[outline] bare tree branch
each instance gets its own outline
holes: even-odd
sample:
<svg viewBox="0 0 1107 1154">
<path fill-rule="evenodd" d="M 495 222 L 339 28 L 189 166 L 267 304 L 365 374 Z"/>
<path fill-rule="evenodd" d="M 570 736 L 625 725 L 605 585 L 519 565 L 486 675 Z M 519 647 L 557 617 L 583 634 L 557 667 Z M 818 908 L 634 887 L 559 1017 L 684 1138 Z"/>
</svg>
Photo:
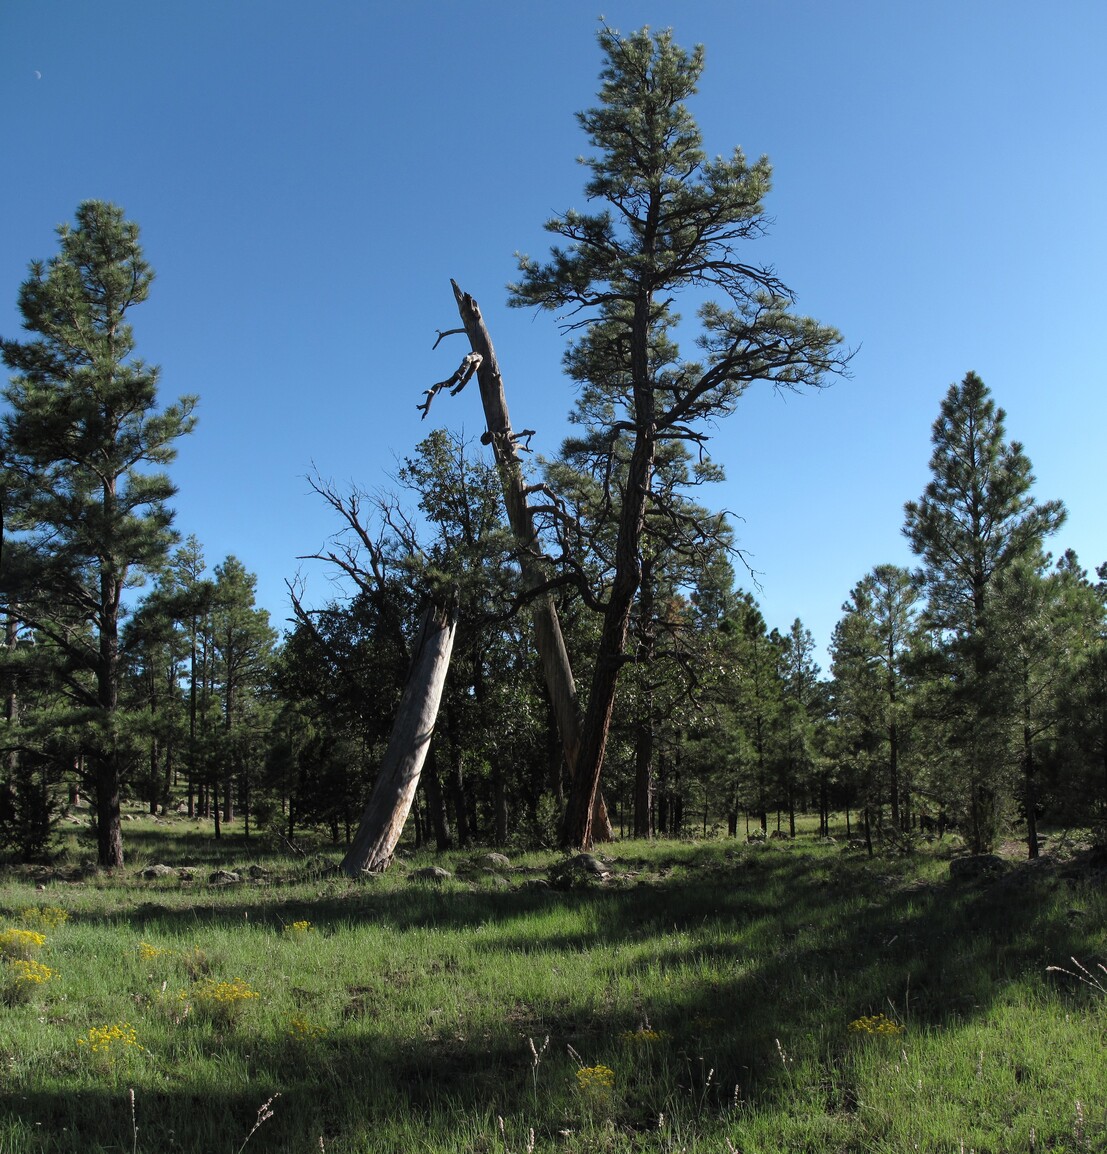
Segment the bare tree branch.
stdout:
<svg viewBox="0 0 1107 1154">
<path fill-rule="evenodd" d="M 458 368 L 451 377 L 435 384 L 429 389 L 424 391 L 425 402 L 416 407 L 423 413 L 423 420 L 429 413 L 432 401 L 437 394 L 444 389 L 449 389 L 452 395 L 457 395 L 473 377 L 484 360 L 480 353 L 470 352 L 462 360 Z"/>
</svg>

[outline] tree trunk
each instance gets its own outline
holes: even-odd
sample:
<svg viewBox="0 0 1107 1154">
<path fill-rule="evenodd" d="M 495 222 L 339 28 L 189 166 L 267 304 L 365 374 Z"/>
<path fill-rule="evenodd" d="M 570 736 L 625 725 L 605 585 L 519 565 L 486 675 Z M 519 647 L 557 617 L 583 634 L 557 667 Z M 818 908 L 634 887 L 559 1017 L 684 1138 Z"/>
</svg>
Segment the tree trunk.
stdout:
<svg viewBox="0 0 1107 1154">
<path fill-rule="evenodd" d="M 429 821 L 434 831 L 437 850 L 442 851 L 452 848 L 453 841 L 444 799 L 438 777 L 434 747 L 429 750 L 421 780 L 426 796 Z"/>
<path fill-rule="evenodd" d="M 411 668 L 380 770 L 357 832 L 340 868 L 347 875 L 353 877 L 366 872 L 383 872 L 391 861 L 413 801 L 433 731 L 452 651 L 457 617 L 457 596 L 450 607 L 432 606 L 426 611 L 413 652 Z"/>
<path fill-rule="evenodd" d="M 463 757 L 461 751 L 461 742 L 455 710 L 448 704 L 446 710 L 446 720 L 450 749 L 448 776 L 448 785 L 449 797 L 453 807 L 458 846 L 463 849 L 469 846 L 471 839 L 471 831 L 469 819 L 469 810 L 464 787 Z"/>
<path fill-rule="evenodd" d="M 506 846 L 508 838 L 508 812 L 505 775 L 500 757 L 496 756 L 491 766 L 493 790 L 494 818 L 494 836 L 495 844 L 500 847 Z"/>
<path fill-rule="evenodd" d="M 543 554 L 534 526 L 517 447 L 506 404 L 503 383 L 494 348 L 476 301 L 451 280 L 458 310 L 472 349 L 481 358 L 477 378 L 488 429 L 482 441 L 491 444 L 501 478 L 508 521 L 519 547 L 519 560 L 525 587 L 530 592 L 544 588 L 548 578 Z M 548 591 L 537 595 L 530 606 L 536 644 L 556 718 L 571 778 L 575 779 L 581 739 L 582 719 L 573 675 L 554 600 Z M 592 838 L 596 841 L 610 841 L 613 835 L 610 821 L 602 795 L 597 793 L 591 819 Z"/>
<path fill-rule="evenodd" d="M 653 762 L 654 736 L 652 726 L 648 720 L 641 721 L 636 728 L 635 749 L 635 791 L 634 795 L 633 832 L 635 837 L 648 839 L 651 833 L 650 822 L 653 797 Z"/>
<path fill-rule="evenodd" d="M 1037 810 L 1038 802 L 1035 776 L 1037 767 L 1034 759 L 1032 727 L 1030 723 L 1030 701 L 1029 694 L 1024 694 L 1022 738 L 1022 753 L 1024 788 L 1024 803 L 1026 811 L 1028 858 L 1037 860 L 1040 852 L 1037 819 Z"/>
</svg>

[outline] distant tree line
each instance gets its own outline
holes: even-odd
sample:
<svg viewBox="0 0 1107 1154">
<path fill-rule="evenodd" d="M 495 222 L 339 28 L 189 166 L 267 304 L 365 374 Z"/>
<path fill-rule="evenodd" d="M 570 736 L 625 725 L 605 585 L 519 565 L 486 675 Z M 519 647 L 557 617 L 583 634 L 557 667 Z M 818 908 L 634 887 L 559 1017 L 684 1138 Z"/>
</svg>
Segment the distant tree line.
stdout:
<svg viewBox="0 0 1107 1154">
<path fill-rule="evenodd" d="M 450 674 L 412 813 L 412 837 L 428 846 L 585 844 L 611 830 L 624 836 L 795 836 L 798 815 L 817 814 L 824 835 L 837 812 L 867 845 L 956 829 L 978 853 L 1016 830 L 1036 856 L 1042 824 L 1107 822 L 1107 568 L 1094 581 L 1070 552 L 1054 561 L 1045 545 L 1065 521 L 1060 501 L 1037 501 L 1025 448 L 1006 439 L 1005 415 L 975 373 L 950 387 L 934 426 L 930 483 L 905 509 L 904 530 L 919 566 L 875 565 L 848 593 L 823 675 L 802 621 L 774 630 L 736 579 L 737 552 L 726 516 L 703 505 L 700 490 L 722 474 L 707 454 L 708 430 L 757 382 L 790 389 L 821 386 L 849 362 L 836 331 L 792 312 L 792 295 L 772 270 L 739 259 L 740 247 L 763 233 L 769 162 L 707 157 L 684 102 L 695 90 L 703 59 L 646 30 L 623 38 L 604 25 L 601 104 L 580 118 L 594 150 L 586 192 L 599 211 L 558 215 L 547 226 L 560 242 L 546 265 L 524 258 L 511 303 L 558 310 L 571 337 L 564 365 L 579 388 L 571 435 L 555 457 L 526 468 L 512 522 L 504 510 L 504 468 L 519 469 L 516 441 L 490 423 L 483 450 L 437 428 L 403 460 L 392 495 L 311 480 L 336 524 L 315 557 L 344 593 L 317 607 L 290 581 L 292 625 L 280 639 L 255 601 L 255 577 L 232 555 L 208 571 L 199 540 L 174 534 L 168 465 L 194 423 L 194 396 L 159 407 L 156 369 L 135 357 L 130 315 L 153 281 L 133 223 L 113 204 L 83 202 L 50 262 L 33 262 L 18 299 L 28 337 L 0 342 L 10 377 L 0 418 L 0 687 L 0 852 L 19 860 L 50 854 L 61 814 L 88 805 L 100 863 L 123 865 L 122 800 L 207 819 L 216 838 L 228 827 L 295 840 L 310 829 L 345 844 L 358 822 L 390 732 L 424 606 L 448 593 L 460 608 Z M 582 692 L 580 743 L 566 756 L 565 713 L 545 674 L 528 611 L 547 598 Z M 686 289 L 711 298 L 698 309 L 698 360 L 680 357 L 674 303 Z M 452 387 L 478 374 L 483 395 L 492 365 L 475 343 Z"/>
</svg>

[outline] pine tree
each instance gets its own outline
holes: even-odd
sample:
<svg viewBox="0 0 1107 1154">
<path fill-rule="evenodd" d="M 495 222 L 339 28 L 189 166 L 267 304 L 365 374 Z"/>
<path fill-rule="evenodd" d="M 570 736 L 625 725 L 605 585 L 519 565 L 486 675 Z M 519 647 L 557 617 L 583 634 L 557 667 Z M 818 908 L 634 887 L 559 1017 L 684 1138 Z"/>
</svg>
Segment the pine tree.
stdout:
<svg viewBox="0 0 1107 1154">
<path fill-rule="evenodd" d="M 659 446 L 675 439 L 703 448 L 707 424 L 731 412 L 749 383 L 765 380 L 786 388 L 820 384 L 827 374 L 844 367 L 838 332 L 790 312 L 791 293 L 770 270 L 742 262 L 736 247 L 763 234 L 766 224 L 762 202 L 769 189 L 771 170 L 766 158 L 749 165 L 741 151 L 708 161 L 699 130 L 683 102 L 695 92 L 703 64 L 702 48 L 689 53 L 676 46 L 669 32 L 652 35 L 646 28 L 625 38 L 604 25 L 598 36 L 605 57 L 599 106 L 578 117 L 597 153 L 583 162 L 592 170 L 585 194 L 605 206 L 592 214 L 571 210 L 549 221 L 545 228 L 565 242 L 545 265 L 522 257 L 520 281 L 512 286 L 512 305 L 542 307 L 569 315 L 567 329 L 584 332 L 566 355 L 571 376 L 599 388 L 616 403 L 608 442 L 627 432 L 631 451 L 621 485 L 613 578 L 606 592 L 602 627 L 565 824 L 565 841 L 582 847 L 590 843 L 592 805 L 597 791 L 629 624 L 641 578 L 643 526 L 655 496 L 654 475 Z M 699 311 L 702 363 L 682 360 L 673 337 L 675 296 L 683 290 L 706 290 L 727 302 L 709 301 Z"/>
<path fill-rule="evenodd" d="M 919 501 L 906 503 L 905 535 L 923 563 L 928 622 L 940 637 L 950 666 L 947 671 L 950 756 L 959 760 L 963 784 L 961 807 L 971 845 L 977 853 L 990 848 L 999 832 L 1003 796 L 1002 777 L 1008 761 L 1009 720 L 1002 673 L 1004 639 L 996 592 L 998 579 L 1016 563 L 1027 563 L 1039 569 L 1044 565 L 1043 541 L 1062 525 L 1066 512 L 1060 501 L 1037 502 L 1030 494 L 1034 481 L 1031 464 L 1019 442 L 1005 442 L 1005 412 L 996 406 L 983 380 L 970 371 L 960 384 L 951 385 L 932 430 L 931 479 Z"/>
<path fill-rule="evenodd" d="M 901 757 L 904 741 L 904 716 L 908 684 L 905 667 L 915 641 L 919 582 L 905 569 L 886 564 L 877 566 L 856 585 L 843 608 L 844 615 L 835 628 L 831 646 L 839 736 L 850 757 L 872 763 L 876 773 L 865 792 L 879 807 L 887 796 L 893 829 L 902 830 L 909 828 L 911 791 L 903 777 Z"/>
<path fill-rule="evenodd" d="M 117 206 L 88 200 L 76 210 L 76 227 L 59 227 L 60 252 L 48 262 L 33 261 L 17 301 L 32 340 L 0 342 L 4 363 L 16 372 L 4 392 L 9 408 L 1 420 L 5 524 L 22 535 L 30 561 L 16 593 L 22 619 L 47 634 L 66 654 L 70 669 L 90 671 L 92 684 L 67 676 L 66 687 L 90 718 L 82 734 L 94 782 L 99 861 L 106 866 L 123 865 L 119 793 L 132 753 L 120 710 L 121 659 L 119 635 L 125 589 L 162 565 L 173 540 L 168 502 L 175 490 L 162 468 L 174 458 L 174 441 L 192 429 L 195 398 L 186 396 L 160 412 L 156 410 L 158 370 L 133 356 L 135 344 L 128 318 L 131 308 L 146 299 L 153 273 L 143 257 L 138 229 Z M 73 630 L 55 628 L 59 614 L 69 619 Z"/>
<path fill-rule="evenodd" d="M 268 612 L 255 606 L 256 579 L 234 555 L 215 568 L 215 581 L 212 594 L 211 635 L 222 705 L 221 775 L 224 784 L 223 820 L 230 822 L 234 817 L 236 782 L 240 792 L 248 835 L 252 762 L 256 757 L 260 736 L 268 722 L 267 711 L 263 707 L 271 676 L 277 635 L 270 625 Z M 215 836 L 220 836 L 219 800 L 214 798 Z M 212 784 L 217 791 L 219 785 L 216 779 Z"/>
</svg>

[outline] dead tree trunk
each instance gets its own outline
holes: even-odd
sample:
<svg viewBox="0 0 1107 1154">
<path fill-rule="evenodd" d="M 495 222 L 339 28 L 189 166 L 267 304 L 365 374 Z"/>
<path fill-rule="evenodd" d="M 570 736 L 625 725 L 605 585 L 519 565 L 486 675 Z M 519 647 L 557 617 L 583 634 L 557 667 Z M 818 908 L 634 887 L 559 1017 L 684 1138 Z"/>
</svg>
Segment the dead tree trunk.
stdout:
<svg viewBox="0 0 1107 1154">
<path fill-rule="evenodd" d="M 481 440 L 491 444 L 501 479 L 509 524 L 518 545 L 518 553 L 525 588 L 531 593 L 544 588 L 548 580 L 545 561 L 534 526 L 515 435 L 511 427 L 498 360 L 477 302 L 451 281 L 459 313 L 472 350 L 467 366 L 452 383 L 455 392 L 476 372 L 488 430 Z M 582 717 L 570 663 L 553 598 L 548 592 L 536 594 L 531 607 L 536 643 L 571 777 L 575 775 L 581 736 Z M 603 795 L 596 791 L 591 818 L 591 834 L 594 841 L 611 841 L 613 834 Z M 429 411 L 432 389 L 424 412 Z"/>
<path fill-rule="evenodd" d="M 383 872 L 390 863 L 412 805 L 432 735 L 452 651 L 457 617 L 457 598 L 449 607 L 431 605 L 425 613 L 415 645 L 407 684 L 403 693 L 379 773 L 356 835 L 339 868 L 351 878 L 367 872 Z"/>
</svg>

